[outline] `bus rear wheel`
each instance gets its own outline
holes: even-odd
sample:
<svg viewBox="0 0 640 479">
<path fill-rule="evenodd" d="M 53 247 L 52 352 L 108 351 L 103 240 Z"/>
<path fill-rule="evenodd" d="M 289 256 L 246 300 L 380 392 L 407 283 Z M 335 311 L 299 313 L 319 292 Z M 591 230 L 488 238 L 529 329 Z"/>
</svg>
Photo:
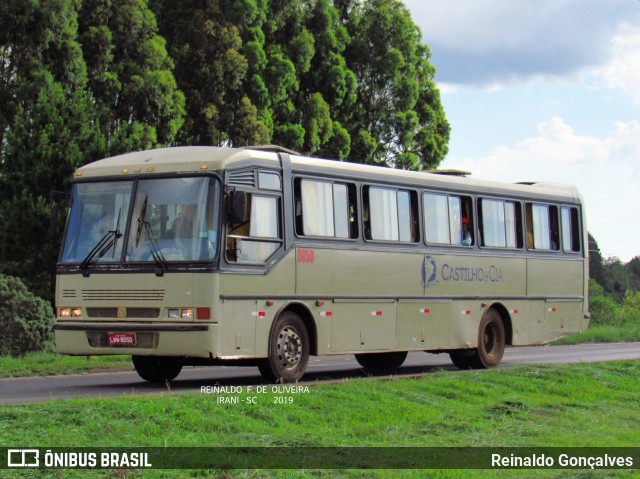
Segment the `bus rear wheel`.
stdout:
<svg viewBox="0 0 640 479">
<path fill-rule="evenodd" d="M 453 364 L 460 369 L 488 369 L 497 366 L 500 362 L 504 354 L 506 343 L 506 337 L 504 324 L 500 315 L 495 309 L 489 308 L 484 315 L 480 323 L 478 334 L 478 348 L 470 351 L 461 351 L 451 352 L 450 355 Z"/>
<path fill-rule="evenodd" d="M 286 383 L 295 382 L 302 378 L 306 369 L 310 352 L 309 334 L 301 318 L 295 313 L 290 310 L 281 314 L 272 326 L 269 338 L 269 356 L 258 363 L 258 367 L 262 375 L 267 381 L 275 383 Z"/>
<path fill-rule="evenodd" d="M 506 341 L 505 328 L 501 316 L 495 309 L 491 308 L 484 315 L 479 326 L 478 347 L 474 354 L 470 357 L 470 364 L 473 369 L 486 369 L 495 367 L 499 364 L 504 354 Z"/>
<path fill-rule="evenodd" d="M 381 353 L 359 354 L 355 355 L 356 360 L 360 365 L 366 369 L 378 370 L 391 369 L 397 369 L 403 364 L 406 359 L 408 352 L 390 352 L 388 353 Z"/>
<path fill-rule="evenodd" d="M 157 383 L 164 383 L 169 382 L 176 378 L 180 373 L 182 369 L 182 362 L 180 358 L 168 357 L 140 356 L 132 356 L 132 360 L 135 370 L 141 378 L 147 381 Z"/>
</svg>

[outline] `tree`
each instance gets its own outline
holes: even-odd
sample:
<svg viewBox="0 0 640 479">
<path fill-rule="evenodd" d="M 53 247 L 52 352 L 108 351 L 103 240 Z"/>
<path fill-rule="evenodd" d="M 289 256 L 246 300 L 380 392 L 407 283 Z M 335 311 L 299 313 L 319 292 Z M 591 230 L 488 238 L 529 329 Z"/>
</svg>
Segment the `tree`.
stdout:
<svg viewBox="0 0 640 479">
<path fill-rule="evenodd" d="M 588 235 L 589 264 L 589 275 L 599 284 L 604 287 L 605 283 L 604 274 L 604 260 L 602 256 L 596 240 L 589 232 Z"/>
<path fill-rule="evenodd" d="M 166 50 L 166 42 L 159 34 L 155 18 L 144 0 L 85 0 L 80 11 L 80 27 L 79 34 L 89 75 L 89 86 L 97 102 L 101 128 L 108 142 L 110 154 L 146 149 L 173 143 L 184 120 L 184 95 L 178 88 L 172 72 L 174 65 Z"/>
<path fill-rule="evenodd" d="M 357 5 L 349 12 L 348 32 L 352 40 L 346 52 L 347 64 L 355 73 L 358 87 L 358 97 L 353 115 L 347 126 L 353 140 L 351 161 L 355 161 L 411 169 L 433 168 L 446 156 L 450 127 L 446 120 L 437 89 L 433 81 L 435 70 L 429 62 L 430 51 L 422 41 L 420 30 L 413 22 L 407 8 L 398 0 L 371 0 Z"/>
<path fill-rule="evenodd" d="M 72 0 L 53 0 L 48 2 L 8 0 L 0 6 L 0 50 L 3 56 L 1 69 L 2 123 L 0 127 L 0 216 L 4 220 L 0 237 L 0 271 L 22 277 L 36 294 L 51 298 L 50 282 L 57 249 L 57 242 L 48 235 L 48 200 L 51 190 L 60 190 L 66 186 L 74 169 L 104 155 L 104 141 L 97 127 L 93 96 L 87 89 L 86 69 L 77 35 L 77 10 L 79 2 Z"/>
<path fill-rule="evenodd" d="M 43 72 L 37 82 L 40 86 L 37 99 L 30 105 L 19 105 L 6 136 L 6 144 L 3 154 L 3 171 L 2 200 L 0 204 L 0 215 L 3 219 L 3 230 L 0 236 L 0 266 L 4 272 L 24 278 L 34 292 L 39 296 L 51 298 L 51 280 L 59 243 L 59 234 L 53 237 L 48 232 L 50 210 L 49 199 L 51 191 L 69 191 L 72 172 L 90 159 L 96 159 L 104 155 L 105 143 L 95 119 L 92 96 L 84 90 L 76 90 L 70 94 L 66 94 L 64 85 L 54 81 L 50 73 Z"/>
<path fill-rule="evenodd" d="M 248 57 L 255 62 L 253 69 L 264 63 L 263 40 L 261 29 L 266 7 L 264 0 L 215 0 L 175 2 L 171 0 L 155 0 L 150 3 L 158 17 L 162 34 L 168 41 L 168 49 L 176 64 L 175 73 L 179 86 L 186 96 L 187 118 L 178 138 L 180 144 L 222 145 L 229 144 L 238 146 L 250 141 L 269 142 L 268 129 L 251 100 L 250 92 L 243 90 L 250 69 Z M 255 80 L 251 87 L 259 92 L 263 85 Z M 243 118 L 243 125 L 239 128 L 234 121 L 239 117 Z"/>
<path fill-rule="evenodd" d="M 77 16 L 78 0 L 51 0 L 46 2 L 18 0 L 3 0 L 0 4 L 0 167 L 4 160 L 2 151 L 6 143 L 5 137 L 20 103 L 24 106 L 38 97 L 40 85 L 37 80 L 45 71 L 50 73 L 54 81 L 67 85 L 72 89 L 81 88 L 86 84 L 86 69 L 82 58 L 80 45 L 77 40 Z"/>
</svg>

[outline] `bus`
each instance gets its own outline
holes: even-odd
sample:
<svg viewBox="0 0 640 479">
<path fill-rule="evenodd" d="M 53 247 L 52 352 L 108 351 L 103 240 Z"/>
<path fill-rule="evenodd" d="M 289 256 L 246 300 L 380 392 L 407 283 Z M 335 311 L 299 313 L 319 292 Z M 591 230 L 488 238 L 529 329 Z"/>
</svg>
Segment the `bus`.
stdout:
<svg viewBox="0 0 640 479">
<path fill-rule="evenodd" d="M 575 187 L 552 183 L 507 184 L 475 180 L 458 171 L 407 171 L 303 156 L 282 148 L 268 146 L 240 148 L 206 147 L 176 147 L 137 152 L 100 160 L 77 169 L 74 176 L 72 198 L 56 273 L 56 320 L 54 329 L 57 352 L 69 355 L 130 355 L 139 377 L 152 382 L 172 381 L 186 365 L 256 365 L 266 381 L 293 382 L 302 379 L 310 356 L 352 354 L 365 369 L 394 369 L 401 366 L 409 352 L 447 353 L 459 369 L 492 368 L 500 363 L 506 346 L 540 345 L 588 328 L 588 246 L 583 200 Z"/>
</svg>

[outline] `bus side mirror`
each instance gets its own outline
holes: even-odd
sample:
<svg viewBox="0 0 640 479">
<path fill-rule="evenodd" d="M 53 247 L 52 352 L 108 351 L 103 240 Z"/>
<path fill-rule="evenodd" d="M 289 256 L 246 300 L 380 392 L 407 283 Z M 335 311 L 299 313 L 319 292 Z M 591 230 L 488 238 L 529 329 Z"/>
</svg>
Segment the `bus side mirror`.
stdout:
<svg viewBox="0 0 640 479">
<path fill-rule="evenodd" d="M 247 223 L 250 219 L 249 205 L 248 196 L 249 196 L 247 192 L 234 190 L 230 192 L 229 199 L 230 204 L 229 215 L 229 222 L 232 224 L 240 224 Z"/>
</svg>

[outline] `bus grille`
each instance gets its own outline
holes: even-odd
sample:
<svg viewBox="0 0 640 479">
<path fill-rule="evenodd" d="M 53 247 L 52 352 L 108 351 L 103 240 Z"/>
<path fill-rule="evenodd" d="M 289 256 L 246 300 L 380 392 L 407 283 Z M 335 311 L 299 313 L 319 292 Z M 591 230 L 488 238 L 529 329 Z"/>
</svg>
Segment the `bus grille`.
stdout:
<svg viewBox="0 0 640 479">
<path fill-rule="evenodd" d="M 161 301 L 164 299 L 165 291 L 163 290 L 82 290 L 82 299 L 86 301 Z"/>
<path fill-rule="evenodd" d="M 160 308 L 126 308 L 126 312 L 127 318 L 154 319 L 159 317 L 160 313 Z M 119 318 L 118 313 L 118 308 L 87 307 L 87 316 L 90 318 L 103 318 L 112 319 Z"/>
</svg>

